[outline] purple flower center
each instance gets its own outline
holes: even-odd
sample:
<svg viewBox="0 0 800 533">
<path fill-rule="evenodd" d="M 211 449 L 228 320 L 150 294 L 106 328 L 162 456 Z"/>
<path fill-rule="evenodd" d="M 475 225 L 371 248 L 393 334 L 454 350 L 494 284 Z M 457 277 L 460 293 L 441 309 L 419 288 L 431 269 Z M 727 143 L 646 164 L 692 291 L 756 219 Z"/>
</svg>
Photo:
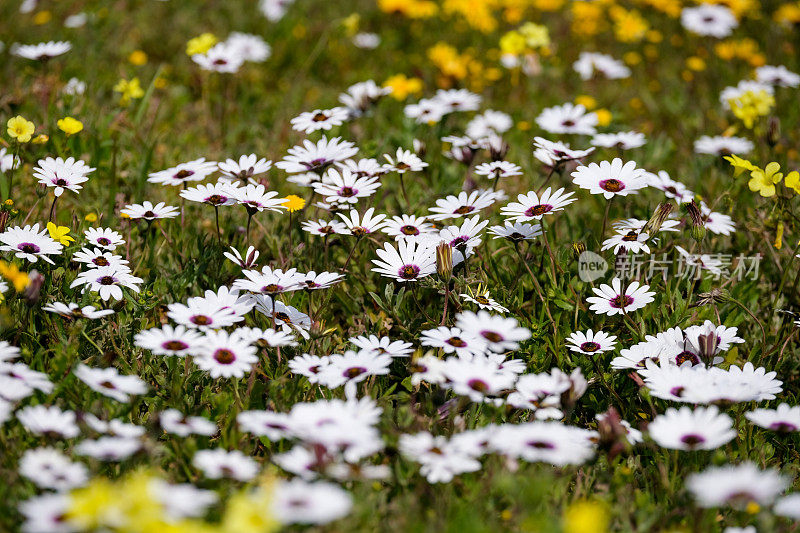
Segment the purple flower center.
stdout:
<svg viewBox="0 0 800 533">
<path fill-rule="evenodd" d="M 531 207 L 524 212 L 525 215 L 529 217 L 541 216 L 549 212 L 553 209 L 553 206 L 549 204 L 540 204 Z"/>
<path fill-rule="evenodd" d="M 219 349 L 214 352 L 214 359 L 219 363 L 225 365 L 232 364 L 236 359 L 235 355 L 231 350 L 225 349 Z"/>
<path fill-rule="evenodd" d="M 40 247 L 35 244 L 27 242 L 18 244 L 18 249 L 23 252 L 29 254 L 34 254 L 40 252 Z"/>
<path fill-rule="evenodd" d="M 403 279 L 416 279 L 419 275 L 420 269 L 417 265 L 409 264 L 405 265 L 398 270 L 398 275 Z"/>
<path fill-rule="evenodd" d="M 621 191 L 626 188 L 624 184 L 619 180 L 612 178 L 605 180 L 601 180 L 599 183 L 600 188 L 606 191 L 615 193 Z"/>
<path fill-rule="evenodd" d="M 589 342 L 585 342 L 580 345 L 580 349 L 585 352 L 594 352 L 598 351 L 601 347 L 600 344 L 596 343 L 597 342 L 587 341 Z"/>
<path fill-rule="evenodd" d="M 624 295 L 619 295 L 609 300 L 609 303 L 612 308 L 624 309 L 626 307 L 632 304 L 634 300 L 632 297 L 622 294 Z"/>
</svg>

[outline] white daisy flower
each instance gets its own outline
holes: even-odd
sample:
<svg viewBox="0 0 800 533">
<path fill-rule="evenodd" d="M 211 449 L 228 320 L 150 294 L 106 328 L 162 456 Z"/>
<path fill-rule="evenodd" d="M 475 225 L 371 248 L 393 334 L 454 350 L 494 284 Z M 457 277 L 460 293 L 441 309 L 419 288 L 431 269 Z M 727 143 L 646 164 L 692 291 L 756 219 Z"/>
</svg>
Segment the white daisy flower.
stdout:
<svg viewBox="0 0 800 533">
<path fill-rule="evenodd" d="M 596 113 L 588 113 L 586 109 L 583 105 L 575 105 L 571 103 L 565 103 L 565 104 L 544 109 L 536 119 L 536 123 L 544 130 L 550 133 L 557 134 L 570 134 L 593 135 L 596 133 L 595 127 L 598 123 L 598 117 Z"/>
<path fill-rule="evenodd" d="M 571 351 L 589 355 L 597 354 L 609 351 L 613 351 L 616 347 L 616 341 L 617 337 L 609 335 L 601 330 L 594 332 L 591 328 L 585 332 L 578 331 L 571 334 L 566 340 L 567 346 Z"/>
<path fill-rule="evenodd" d="M 0 250 L 14 253 L 15 257 L 34 263 L 40 258 L 51 264 L 55 263 L 47 256 L 61 254 L 64 247 L 50 236 L 47 229 L 40 230 L 38 223 L 32 226 L 28 225 L 21 227 L 17 226 L 6 229 L 0 236 Z"/>
<path fill-rule="evenodd" d="M 622 289 L 622 281 L 618 278 L 613 278 L 611 286 L 603 284 L 598 288 L 592 289 L 596 296 L 588 297 L 586 301 L 591 304 L 589 308 L 597 314 L 604 314 L 611 315 L 627 313 L 642 308 L 654 300 L 655 292 L 649 292 L 649 285 L 640 285 L 638 281 L 634 281 Z"/>
<path fill-rule="evenodd" d="M 226 161 L 218 163 L 219 171 L 225 176 L 247 182 L 254 177 L 268 172 L 272 166 L 272 161 L 263 158 L 259 158 L 254 154 L 240 156 L 238 160 L 230 159 L 226 159 Z"/>
<path fill-rule="evenodd" d="M 624 196 L 636 193 L 640 189 L 648 186 L 644 170 L 636 168 L 636 164 L 633 160 L 626 163 L 616 157 L 613 161 L 603 161 L 599 164 L 593 163 L 587 166 L 580 166 L 571 174 L 574 183 L 583 189 L 587 189 L 593 194 L 602 194 L 607 200 L 617 195 Z"/>
<path fill-rule="evenodd" d="M 126 288 L 138 293 L 140 289 L 138 285 L 143 282 L 143 280 L 130 274 L 130 270 L 125 267 L 124 269 L 112 267 L 101 267 L 92 269 L 79 273 L 75 280 L 71 283 L 70 288 L 80 286 L 84 286 L 84 291 L 88 290 L 93 292 L 97 292 L 102 300 L 106 301 L 110 298 L 117 300 L 123 299 L 122 287 Z"/>
<path fill-rule="evenodd" d="M 13 45 L 10 50 L 13 55 L 24 58 L 34 60 L 45 60 L 62 55 L 71 50 L 72 46 L 70 42 L 64 41 L 51 41 L 28 45 L 24 45 L 17 43 Z"/>
<path fill-rule="evenodd" d="M 660 446 L 665 448 L 691 451 L 698 450 L 713 450 L 725 444 L 736 437 L 737 433 L 733 428 L 733 421 L 728 415 L 721 413 L 716 406 L 700 407 L 693 409 L 685 406 L 679 409 L 670 408 L 662 415 L 657 416 L 648 426 L 648 431 L 652 439 Z"/>
<path fill-rule="evenodd" d="M 384 153 L 384 157 L 388 162 L 382 166 L 385 172 L 396 172 L 400 174 L 411 171 L 414 172 L 420 171 L 429 165 L 420 159 L 415 153 L 410 150 L 406 150 L 398 148 L 394 157 Z"/>
<path fill-rule="evenodd" d="M 681 22 L 684 28 L 695 34 L 722 38 L 726 37 L 732 33 L 733 29 L 737 27 L 739 23 L 733 12 L 727 7 L 722 5 L 700 4 L 699 6 L 693 7 L 684 7 L 681 13 Z"/>
<path fill-rule="evenodd" d="M 371 270 L 384 276 L 392 278 L 399 282 L 417 281 L 436 272 L 436 258 L 435 249 L 423 243 L 411 240 L 399 240 L 396 248 L 389 243 L 385 243 L 383 248 L 376 251 L 379 258 L 371 260 L 376 266 Z"/>
<path fill-rule="evenodd" d="M 591 145 L 608 148 L 631 149 L 641 147 L 647 142 L 644 134 L 633 131 L 626 131 L 628 132 L 608 133 L 595 134 L 590 141 Z"/>
<path fill-rule="evenodd" d="M 217 162 L 211 161 L 206 161 L 204 157 L 195 160 L 180 164 L 171 168 L 149 174 L 148 182 L 166 185 L 180 186 L 187 182 L 196 181 L 201 181 L 211 174 L 218 170 L 218 166 Z"/>
<path fill-rule="evenodd" d="M 321 130 L 329 130 L 335 126 L 340 126 L 350 118 L 350 111 L 345 107 L 334 107 L 334 108 L 323 110 L 317 109 L 310 112 L 304 112 L 290 120 L 293 129 L 308 134 Z"/>
<path fill-rule="evenodd" d="M 528 222 L 541 219 L 545 215 L 554 213 L 562 210 L 568 205 L 578 199 L 573 197 L 573 192 L 565 193 L 564 188 L 560 188 L 553 193 L 549 186 L 540 197 L 535 191 L 531 191 L 526 194 L 519 194 L 517 198 L 518 202 L 512 202 L 501 208 L 501 214 L 512 219 L 517 222 Z"/>
<path fill-rule="evenodd" d="M 66 189 L 76 193 L 83 187 L 79 184 L 89 181 L 87 175 L 96 170 L 87 165 L 81 160 L 70 157 L 65 160 L 60 157 L 56 158 L 49 157 L 38 161 L 38 166 L 33 169 L 34 177 L 38 179 L 39 184 L 54 188 L 54 195 L 57 197 L 61 196 Z"/>
<path fill-rule="evenodd" d="M 442 220 L 450 218 L 458 218 L 486 208 L 495 203 L 497 199 L 497 193 L 490 191 L 481 191 L 477 190 L 469 193 L 465 191 L 460 192 L 458 196 L 451 195 L 436 201 L 436 206 L 429 209 L 432 214 L 428 218 L 435 220 Z"/>
<path fill-rule="evenodd" d="M 109 228 L 89 228 L 83 233 L 89 243 L 100 248 L 111 251 L 115 249 L 119 246 L 126 243 L 121 234 Z"/>
<path fill-rule="evenodd" d="M 205 337 L 195 349 L 194 363 L 203 370 L 208 371 L 212 378 L 222 378 L 235 377 L 240 378 L 251 371 L 253 365 L 258 362 L 257 350 L 250 342 L 235 331 L 231 334 L 223 330 L 216 331 L 210 330 L 206 332 Z"/>
<path fill-rule="evenodd" d="M 761 470 L 753 463 L 746 462 L 738 465 L 726 465 L 718 467 L 710 467 L 700 473 L 691 474 L 686 480 L 686 485 L 701 507 L 719 507 L 729 505 L 736 507 L 744 507 L 751 502 L 755 502 L 761 505 L 769 505 L 788 486 L 789 480 L 774 470 Z"/>
<path fill-rule="evenodd" d="M 130 395 L 137 395 L 146 393 L 148 389 L 146 383 L 137 376 L 133 375 L 121 375 L 116 368 L 111 367 L 107 368 L 91 368 L 81 363 L 73 372 L 75 376 L 96 392 L 121 402 L 130 402 Z"/>
<path fill-rule="evenodd" d="M 164 202 L 160 202 L 154 206 L 150 201 L 145 201 L 141 204 L 133 204 L 127 205 L 119 212 L 134 220 L 143 219 L 149 222 L 159 219 L 173 218 L 178 216 L 179 212 L 179 208 L 172 206 L 167 206 Z"/>
</svg>

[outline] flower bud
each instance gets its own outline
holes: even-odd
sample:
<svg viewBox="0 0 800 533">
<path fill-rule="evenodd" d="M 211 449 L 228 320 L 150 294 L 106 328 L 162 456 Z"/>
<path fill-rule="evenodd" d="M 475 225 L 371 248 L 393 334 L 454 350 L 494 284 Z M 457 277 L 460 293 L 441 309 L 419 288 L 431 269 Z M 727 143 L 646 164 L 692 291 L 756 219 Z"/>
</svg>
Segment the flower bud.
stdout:
<svg viewBox="0 0 800 533">
<path fill-rule="evenodd" d="M 652 217 L 651 217 L 640 232 L 652 236 L 657 233 L 664 222 L 672 211 L 674 207 L 671 202 L 662 202 L 656 209 Z"/>
<path fill-rule="evenodd" d="M 777 116 L 772 116 L 769 120 L 767 129 L 766 140 L 769 145 L 773 148 L 780 141 L 781 131 L 780 120 Z"/>
<path fill-rule="evenodd" d="M 443 241 L 436 247 L 436 260 L 437 274 L 441 277 L 449 280 L 452 274 L 453 268 L 453 253 L 452 248 L 449 243 Z"/>
<path fill-rule="evenodd" d="M 694 200 L 689 203 L 685 203 L 684 205 L 690 217 L 692 225 L 690 232 L 691 236 L 695 241 L 700 242 L 705 237 L 706 231 L 703 218 Z"/>
<path fill-rule="evenodd" d="M 574 258 L 578 260 L 581 255 L 586 251 L 586 247 L 585 243 L 581 242 L 573 242 L 572 245 L 572 250 Z"/>
</svg>

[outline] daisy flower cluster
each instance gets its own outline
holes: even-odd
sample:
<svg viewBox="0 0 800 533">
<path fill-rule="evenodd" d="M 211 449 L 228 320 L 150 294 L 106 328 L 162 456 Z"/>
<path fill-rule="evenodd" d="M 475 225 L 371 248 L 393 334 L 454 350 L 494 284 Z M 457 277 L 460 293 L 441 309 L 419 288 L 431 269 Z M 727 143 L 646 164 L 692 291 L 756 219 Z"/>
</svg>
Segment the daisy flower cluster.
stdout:
<svg viewBox="0 0 800 533">
<path fill-rule="evenodd" d="M 800 7 L 794 2 L 667 2 L 470 0 L 388 0 L 297 3 L 287 0 L 210 2 L 202 11 L 186 0 L 70 5 L 26 0 L 3 11 L 9 23 L 0 147 L 0 471 L 7 481 L 0 509 L 0 530 L 36 533 L 123 532 L 419 531 L 460 529 L 583 532 L 637 531 L 790 532 L 800 519 L 798 328 L 800 324 L 800 115 L 797 110 Z"/>
</svg>

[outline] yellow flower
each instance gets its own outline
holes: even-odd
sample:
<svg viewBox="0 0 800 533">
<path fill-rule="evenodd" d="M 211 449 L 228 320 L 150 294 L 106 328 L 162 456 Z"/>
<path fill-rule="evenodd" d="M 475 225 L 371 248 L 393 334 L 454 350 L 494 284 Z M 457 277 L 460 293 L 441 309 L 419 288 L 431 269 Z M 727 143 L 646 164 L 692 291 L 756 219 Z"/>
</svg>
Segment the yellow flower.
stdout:
<svg viewBox="0 0 800 533">
<path fill-rule="evenodd" d="M 137 99 L 144 96 L 144 91 L 141 87 L 138 77 L 134 77 L 129 81 L 124 79 L 120 79 L 113 89 L 116 92 L 121 94 L 120 101 L 120 105 L 127 106 L 131 99 Z"/>
<path fill-rule="evenodd" d="M 755 122 L 759 117 L 768 115 L 775 104 L 774 96 L 771 95 L 764 90 L 758 91 L 747 91 L 738 97 L 729 99 L 728 102 L 734 115 L 741 120 L 748 129 L 752 128 Z"/>
<path fill-rule="evenodd" d="M 357 13 L 353 13 L 342 20 L 342 25 L 344 28 L 347 35 L 351 37 L 357 33 L 360 22 L 361 16 Z"/>
<path fill-rule="evenodd" d="M 550 39 L 548 30 L 546 26 L 529 22 L 519 28 L 519 32 L 525 39 L 527 47 L 531 49 L 544 48 L 550 45 Z"/>
<path fill-rule="evenodd" d="M 777 249 L 782 249 L 782 240 L 784 232 L 784 226 L 783 222 L 779 222 L 777 226 L 776 233 L 776 238 L 773 246 Z"/>
<path fill-rule="evenodd" d="M 779 183 L 783 178 L 783 174 L 779 171 L 781 166 L 776 162 L 771 162 L 763 169 L 757 168 L 751 172 L 751 178 L 748 183 L 750 190 L 754 192 L 758 192 L 763 197 L 770 197 L 775 195 L 776 191 L 775 184 Z"/>
<path fill-rule="evenodd" d="M 33 138 L 31 142 L 34 144 L 44 144 L 48 142 L 49 138 L 49 136 L 45 134 L 40 134 Z"/>
<path fill-rule="evenodd" d="M 752 171 L 758 168 L 747 160 L 741 158 L 732 154 L 728 156 L 724 156 L 723 160 L 724 159 L 730 163 L 734 168 L 734 177 L 736 177 L 745 171 Z"/>
<path fill-rule="evenodd" d="M 51 237 L 55 240 L 59 242 L 63 245 L 67 245 L 71 242 L 74 242 L 74 238 L 68 235 L 70 231 L 70 228 L 65 226 L 58 226 L 52 222 L 48 222 L 47 229 Z"/>
<path fill-rule="evenodd" d="M 134 50 L 128 57 L 128 61 L 132 64 L 136 66 L 141 66 L 147 63 L 148 57 L 144 51 L 140 50 Z"/>
<path fill-rule="evenodd" d="M 288 195 L 282 205 L 291 213 L 301 209 L 305 206 L 305 200 L 297 195 Z"/>
<path fill-rule="evenodd" d="M 7 125 L 7 132 L 10 137 L 22 143 L 26 143 L 30 141 L 35 129 L 34 123 L 19 115 L 18 115 L 8 120 Z"/>
<path fill-rule="evenodd" d="M 598 125 L 602 127 L 608 126 L 611 122 L 613 117 L 612 113 L 608 110 L 603 108 L 604 109 L 598 109 L 595 113 L 598 119 Z"/>
<path fill-rule="evenodd" d="M 618 41 L 630 43 L 640 41 L 646 36 L 649 26 L 647 22 L 638 11 L 634 10 L 629 11 L 619 6 L 613 6 L 609 12 L 615 24 L 614 29 L 615 36 Z"/>
<path fill-rule="evenodd" d="M 563 533 L 604 533 L 608 531 L 610 518 L 607 510 L 604 505 L 598 502 L 588 501 L 582 501 L 571 504 L 566 510 L 563 517 Z"/>
<path fill-rule="evenodd" d="M 695 56 L 687 58 L 686 63 L 687 67 L 691 70 L 696 71 L 702 71 L 706 69 L 706 62 L 702 58 Z"/>
<path fill-rule="evenodd" d="M 121 503 L 119 490 L 107 479 L 99 477 L 92 480 L 87 486 L 72 491 L 69 496 L 70 500 L 66 514 L 66 518 L 72 523 L 83 529 L 97 529 L 106 525 L 111 517 L 119 516 Z"/>
<path fill-rule="evenodd" d="M 797 171 L 791 171 L 786 177 L 784 182 L 786 186 L 794 190 L 796 194 L 800 194 L 800 173 Z"/>
<path fill-rule="evenodd" d="M 8 263 L 4 261 L 0 261 L 0 275 L 11 282 L 17 292 L 21 292 L 27 287 L 30 282 L 29 274 L 20 271 L 16 265 L 12 263 Z"/>
<path fill-rule="evenodd" d="M 525 50 L 526 43 L 525 42 L 525 38 L 518 32 L 512 30 L 503 35 L 500 40 L 499 45 L 501 50 L 504 54 L 521 55 Z"/>
<path fill-rule="evenodd" d="M 418 93 L 422 91 L 423 85 L 422 80 L 415 77 L 409 78 L 402 74 L 399 74 L 392 76 L 383 83 L 383 87 L 388 87 L 392 89 L 391 95 L 396 99 L 401 101 L 406 99 L 408 95 Z"/>
<path fill-rule="evenodd" d="M 77 133 L 83 130 L 83 126 L 82 122 L 72 117 L 68 116 L 64 118 L 57 121 L 58 128 L 69 136 Z"/>
<path fill-rule="evenodd" d="M 595 98 L 591 96 L 587 95 L 580 95 L 575 98 L 574 103 L 577 105 L 583 105 L 586 109 L 590 111 L 597 107 L 597 102 Z"/>
<path fill-rule="evenodd" d="M 97 221 L 98 217 L 96 213 L 92 212 L 87 214 L 84 218 L 85 222 L 93 223 Z"/>
<path fill-rule="evenodd" d="M 204 54 L 218 42 L 218 40 L 214 34 L 207 32 L 189 40 L 187 43 L 186 54 L 190 56 L 197 54 Z"/>
<path fill-rule="evenodd" d="M 43 25 L 49 22 L 52 18 L 52 13 L 46 9 L 42 11 L 38 12 L 34 15 L 33 20 L 34 24 L 39 25 Z"/>
</svg>

